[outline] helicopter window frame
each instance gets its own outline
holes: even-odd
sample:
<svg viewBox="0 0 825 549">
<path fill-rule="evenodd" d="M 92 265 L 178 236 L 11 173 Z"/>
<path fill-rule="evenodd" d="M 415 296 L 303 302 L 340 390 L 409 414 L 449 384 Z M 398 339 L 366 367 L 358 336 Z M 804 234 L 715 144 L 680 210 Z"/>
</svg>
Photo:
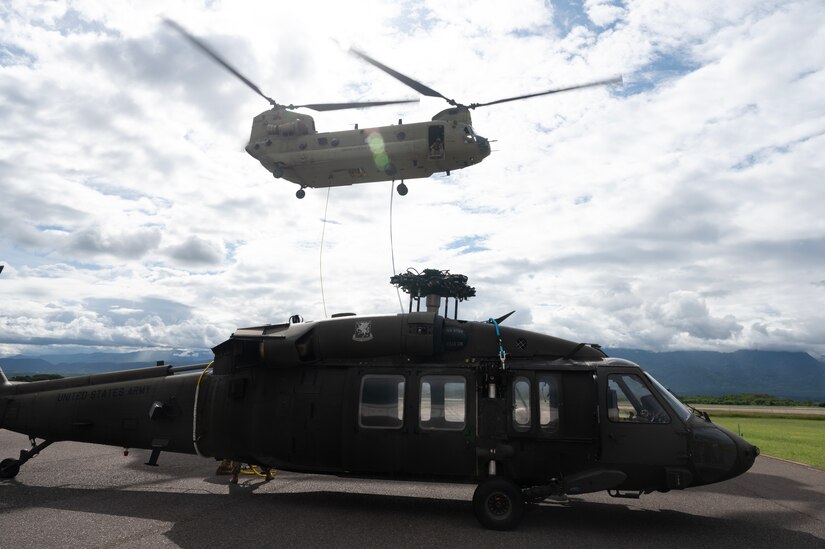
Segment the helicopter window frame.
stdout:
<svg viewBox="0 0 825 549">
<path fill-rule="evenodd" d="M 406 396 L 406 376 L 395 374 L 366 374 L 361 379 L 358 404 L 358 424 L 361 429 L 381 429 L 398 430 L 404 426 L 404 412 Z"/>
<path fill-rule="evenodd" d="M 515 376 L 510 384 L 511 394 L 510 402 L 512 407 L 511 420 L 511 424 L 514 430 L 520 433 L 530 431 L 532 427 L 532 415 L 531 397 L 532 383 L 530 378 L 524 375 Z M 522 389 L 516 388 L 521 385 Z M 522 388 L 526 385 L 526 389 Z"/>
<path fill-rule="evenodd" d="M 539 429 L 542 434 L 554 435 L 559 433 L 560 429 L 561 410 L 562 404 L 561 399 L 562 395 L 560 377 L 558 374 L 541 374 L 537 376 L 537 383 L 536 383 L 538 394 L 537 402 L 538 408 Z"/>
<path fill-rule="evenodd" d="M 651 424 L 663 425 L 671 423 L 672 419 L 670 414 L 647 385 L 642 376 L 634 373 L 612 373 L 607 376 L 606 393 L 606 407 L 608 420 L 614 423 Z"/>
<path fill-rule="evenodd" d="M 448 431 L 460 431 L 465 428 L 467 419 L 467 381 L 465 377 L 458 375 L 429 374 L 421 376 L 419 383 L 419 427 L 423 430 Z"/>
</svg>

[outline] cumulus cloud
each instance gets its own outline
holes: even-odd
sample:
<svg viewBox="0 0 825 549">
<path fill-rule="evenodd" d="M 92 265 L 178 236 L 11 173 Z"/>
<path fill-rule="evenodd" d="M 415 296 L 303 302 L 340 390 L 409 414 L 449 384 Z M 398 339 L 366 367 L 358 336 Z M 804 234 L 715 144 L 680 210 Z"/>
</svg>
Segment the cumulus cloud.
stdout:
<svg viewBox="0 0 825 549">
<path fill-rule="evenodd" d="M 191 236 L 183 242 L 177 245 L 171 246 L 165 251 L 169 256 L 185 265 L 198 266 L 214 266 L 221 265 L 226 258 L 226 252 L 222 244 L 195 236 Z"/>
<path fill-rule="evenodd" d="M 720 317 L 712 316 L 705 301 L 695 294 L 688 291 L 679 291 L 669 295 L 666 299 L 647 306 L 646 311 L 649 320 L 653 322 L 674 330 L 678 333 L 685 333 L 694 338 L 701 340 L 726 340 L 741 332 L 743 328 L 731 314 Z"/>
<path fill-rule="evenodd" d="M 403 308 L 388 277 L 409 267 L 446 269 L 468 275 L 479 296 L 460 306 L 461 316 L 483 320 L 517 309 L 507 322 L 573 339 L 659 350 L 674 348 L 787 348 L 825 354 L 821 297 L 825 267 L 825 220 L 820 211 L 825 139 L 825 70 L 825 10 L 818 1 L 667 2 L 525 2 L 512 11 L 491 0 L 462 5 L 425 0 L 400 3 L 372 0 L 354 5 L 328 2 L 323 18 L 303 4 L 257 6 L 254 18 L 242 3 L 168 8 L 114 2 L 103 11 L 90 4 L 15 5 L 4 13 L 0 48 L 0 256 L 4 300 L 0 323 L 0 355 L 45 345 L 210 347 L 240 326 L 279 322 L 298 312 L 310 320 L 332 312 L 387 313 Z M 161 24 L 162 16 L 172 17 L 209 42 L 268 94 L 285 103 L 398 98 L 416 95 L 403 84 L 342 52 L 328 37 L 352 44 L 460 102 L 487 101 L 623 73 L 626 86 L 567 93 L 473 110 L 473 129 L 493 140 L 493 154 L 480 165 L 406 183 L 411 192 L 400 199 L 391 182 L 314 190 L 298 202 L 293 184 L 275 179 L 244 151 L 252 117 L 269 107 L 266 102 Z M 311 114 L 320 132 L 427 120 L 448 105 L 426 96 L 418 105 Z M 272 20 L 312 21 L 301 38 L 272 31 Z"/>
</svg>

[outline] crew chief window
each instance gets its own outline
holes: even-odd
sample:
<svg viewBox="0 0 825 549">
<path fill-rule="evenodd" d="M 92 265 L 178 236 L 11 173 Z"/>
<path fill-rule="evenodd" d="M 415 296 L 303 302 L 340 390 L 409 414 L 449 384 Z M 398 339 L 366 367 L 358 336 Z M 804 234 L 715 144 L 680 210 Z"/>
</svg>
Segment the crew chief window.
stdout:
<svg viewBox="0 0 825 549">
<path fill-rule="evenodd" d="M 374 428 L 397 429 L 401 428 L 403 424 L 405 380 L 403 376 L 397 375 L 367 375 L 362 378 L 359 402 L 359 426 L 365 428 Z"/>
<path fill-rule="evenodd" d="M 466 383 L 464 378 L 460 376 L 430 375 L 421 377 L 420 388 L 420 412 L 419 423 L 421 428 L 427 430 L 461 430 L 465 427 L 466 391 Z"/>
<path fill-rule="evenodd" d="M 559 390 L 558 379 L 554 376 L 540 376 L 538 379 L 539 401 L 539 417 L 541 432 L 549 434 L 559 432 Z"/>
<path fill-rule="evenodd" d="M 648 423 L 669 423 L 671 418 L 655 397 L 647 388 L 640 377 L 634 374 L 610 374 L 608 378 L 607 411 L 609 420 L 617 422 Z"/>
<path fill-rule="evenodd" d="M 513 410 L 512 414 L 513 426 L 515 430 L 523 432 L 529 430 L 531 425 L 530 386 L 530 381 L 527 377 L 519 376 L 514 379 L 512 386 L 512 404 Z"/>
</svg>

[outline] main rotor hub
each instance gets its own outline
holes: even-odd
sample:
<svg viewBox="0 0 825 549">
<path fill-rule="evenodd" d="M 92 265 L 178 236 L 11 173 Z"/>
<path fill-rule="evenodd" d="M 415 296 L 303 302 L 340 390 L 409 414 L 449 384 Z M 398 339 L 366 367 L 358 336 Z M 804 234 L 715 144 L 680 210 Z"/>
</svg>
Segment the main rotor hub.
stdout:
<svg viewBox="0 0 825 549">
<path fill-rule="evenodd" d="M 445 307 L 445 316 L 450 297 L 455 300 L 455 313 L 456 317 L 458 302 L 466 300 L 476 295 L 476 289 L 467 284 L 469 278 L 460 274 L 451 274 L 448 270 L 426 269 L 421 273 L 409 268 L 406 273 L 397 274 L 391 277 L 390 282 L 410 295 L 410 302 L 409 309 L 412 313 L 412 305 L 414 298 L 417 302 L 417 310 L 420 310 L 421 297 L 426 297 L 427 310 L 431 312 L 437 312 L 440 306 L 440 298 L 448 298 Z"/>
</svg>

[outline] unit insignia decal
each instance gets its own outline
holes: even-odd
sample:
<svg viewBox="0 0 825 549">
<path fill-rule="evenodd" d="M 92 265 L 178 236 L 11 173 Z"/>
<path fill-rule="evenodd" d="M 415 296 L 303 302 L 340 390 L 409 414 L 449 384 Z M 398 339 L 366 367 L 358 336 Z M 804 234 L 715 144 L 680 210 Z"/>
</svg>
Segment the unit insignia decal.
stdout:
<svg viewBox="0 0 825 549">
<path fill-rule="evenodd" d="M 354 342 L 355 341 L 360 342 L 364 342 L 372 340 L 373 336 L 371 330 L 371 321 L 360 321 L 355 323 L 355 332 L 352 338 Z"/>
</svg>

